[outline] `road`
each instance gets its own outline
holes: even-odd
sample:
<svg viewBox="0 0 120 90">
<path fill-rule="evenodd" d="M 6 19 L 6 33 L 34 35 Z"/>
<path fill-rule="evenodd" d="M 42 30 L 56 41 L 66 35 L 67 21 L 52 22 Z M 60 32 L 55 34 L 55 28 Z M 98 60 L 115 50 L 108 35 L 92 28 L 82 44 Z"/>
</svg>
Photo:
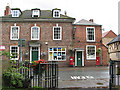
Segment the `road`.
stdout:
<svg viewBox="0 0 120 90">
<path fill-rule="evenodd" d="M 80 88 L 107 88 L 109 85 L 109 68 L 107 67 L 100 66 L 98 67 L 67 67 L 59 68 L 59 77 L 58 88 L 75 88 L 73 87 Z"/>
</svg>

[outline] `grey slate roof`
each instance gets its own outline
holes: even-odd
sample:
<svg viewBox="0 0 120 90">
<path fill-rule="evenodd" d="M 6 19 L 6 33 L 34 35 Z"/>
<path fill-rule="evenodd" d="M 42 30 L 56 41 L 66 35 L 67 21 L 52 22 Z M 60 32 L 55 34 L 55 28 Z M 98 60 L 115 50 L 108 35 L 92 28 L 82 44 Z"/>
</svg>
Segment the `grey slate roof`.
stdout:
<svg viewBox="0 0 120 90">
<path fill-rule="evenodd" d="M 109 42 L 107 45 L 117 42 L 120 42 L 120 33 L 119 35 Z"/>
<path fill-rule="evenodd" d="M 95 23 L 84 19 L 81 20 L 75 23 L 75 25 L 91 25 L 102 26 L 100 25 Z"/>
<path fill-rule="evenodd" d="M 2 21 L 55 21 L 66 22 L 64 21 L 71 22 L 72 22 L 76 19 L 68 16 L 66 16 L 61 14 L 60 17 L 61 18 L 56 18 L 52 17 L 52 11 L 50 10 L 41 10 L 40 17 L 32 17 L 32 11 L 30 10 L 26 10 L 21 12 L 23 13 L 19 16 L 21 17 L 12 17 L 12 15 L 6 16 L 4 16 L 0 17 L 1 19 L 2 17 Z"/>
</svg>

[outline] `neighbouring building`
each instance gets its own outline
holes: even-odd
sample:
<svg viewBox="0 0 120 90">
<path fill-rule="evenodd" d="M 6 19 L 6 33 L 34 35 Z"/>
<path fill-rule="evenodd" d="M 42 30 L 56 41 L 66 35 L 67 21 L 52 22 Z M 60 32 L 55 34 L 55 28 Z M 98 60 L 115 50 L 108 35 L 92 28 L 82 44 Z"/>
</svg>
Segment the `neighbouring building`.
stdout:
<svg viewBox="0 0 120 90">
<path fill-rule="evenodd" d="M 96 53 L 99 48 L 101 51 L 100 60 L 99 64 L 102 65 L 107 65 L 107 63 L 102 63 L 103 61 L 102 62 L 103 58 L 102 57 L 104 52 L 102 52 L 102 46 L 103 48 L 102 41 L 102 25 L 101 25 L 94 23 L 94 21 L 95 20 L 91 19 L 88 21 L 83 19 L 74 24 L 74 29 L 76 30 L 73 30 L 75 33 L 73 40 L 73 44 L 75 57 L 75 66 L 95 66 L 97 61 L 96 60 L 97 55 Z M 103 59 L 106 61 L 107 61 L 107 59 Z"/>
<path fill-rule="evenodd" d="M 108 54 L 108 50 L 109 52 L 108 48 L 109 49 L 107 45 L 107 44 L 117 36 L 111 29 L 110 31 L 109 31 L 102 33 L 102 42 L 104 47 L 103 52 L 106 52 L 103 54 L 103 61 L 104 59 L 106 63 L 106 60 L 104 58 L 107 58 L 107 63 L 109 63 L 110 58 Z M 106 57 L 106 56 L 107 56 L 108 57 Z"/>
<path fill-rule="evenodd" d="M 106 47 L 107 45 L 107 44 L 117 36 L 111 29 L 110 31 L 109 31 L 102 33 L 102 42 Z"/>
<path fill-rule="evenodd" d="M 69 57 L 72 56 L 74 57 L 74 65 L 77 66 L 95 66 L 97 61 L 96 59 L 97 55 L 96 52 L 99 48 L 101 50 L 100 61 L 100 65 L 104 65 L 106 64 L 102 63 L 106 61 L 106 59 L 103 60 L 103 54 L 106 55 L 102 51 L 102 46 L 103 48 L 102 41 L 102 29 L 101 31 L 102 26 L 93 22 L 93 18 L 89 21 L 83 19 L 80 21 L 74 24 L 75 18 L 69 17 L 65 11 L 65 15 L 61 14 L 61 9 L 57 9 L 57 8 L 50 10 L 42 10 L 38 8 L 36 8 L 29 10 L 22 11 L 18 8 L 12 8 L 11 10 L 9 6 L 7 6 L 5 11 L 5 15 L 1 17 L 2 21 L 2 45 L 4 45 L 6 49 L 4 50 L 9 51 L 10 51 L 10 54 L 14 56 L 13 60 L 19 60 L 20 58 L 20 48 L 18 47 L 18 43 L 19 39 L 25 39 L 25 47 L 22 47 L 23 52 L 22 53 L 22 60 L 30 60 L 30 62 L 35 61 L 33 60 L 44 59 L 50 61 L 58 61 L 60 67 L 61 66 L 69 66 Z M 3 57 L 3 60 L 8 59 L 5 57 Z"/>
<path fill-rule="evenodd" d="M 117 36 L 107 44 L 109 49 L 109 55 L 111 60 L 120 60 L 120 34 Z"/>
</svg>

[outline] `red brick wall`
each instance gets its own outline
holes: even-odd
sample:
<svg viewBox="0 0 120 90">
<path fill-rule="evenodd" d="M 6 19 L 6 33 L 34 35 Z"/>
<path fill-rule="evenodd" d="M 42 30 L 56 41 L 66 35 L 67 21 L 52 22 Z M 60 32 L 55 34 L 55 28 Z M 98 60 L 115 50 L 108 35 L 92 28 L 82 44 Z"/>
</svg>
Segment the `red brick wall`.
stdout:
<svg viewBox="0 0 120 90">
<path fill-rule="evenodd" d="M 96 64 L 96 59 L 94 60 L 87 60 L 86 57 L 86 46 L 89 45 L 96 45 L 96 51 L 98 48 L 102 48 L 101 47 L 100 41 L 102 40 L 102 35 L 101 26 L 93 26 L 89 25 L 91 26 L 87 25 L 89 26 L 85 25 L 76 25 L 75 39 L 74 42 L 74 48 L 84 48 L 85 52 L 84 50 L 84 65 L 87 66 L 95 66 Z M 86 27 L 95 27 L 95 42 L 87 42 L 86 37 Z"/>
<path fill-rule="evenodd" d="M 106 34 L 104 38 L 115 38 L 117 36 L 111 29 L 108 34 Z"/>
<path fill-rule="evenodd" d="M 28 44 L 30 44 L 27 42 L 31 41 L 31 26 L 34 26 L 35 23 L 37 24 L 35 25 L 40 27 L 40 40 L 39 40 L 41 44 L 40 49 L 42 50 L 40 51 L 45 51 L 47 54 L 45 57 L 40 57 L 43 59 L 47 60 L 48 56 L 48 51 L 48 47 L 53 46 L 65 46 L 66 48 L 66 61 L 64 61 L 60 62 L 60 65 L 67 66 L 68 66 L 69 61 L 68 60 L 68 59 L 70 55 L 69 51 L 68 50 L 68 46 L 70 46 L 72 41 L 72 30 L 73 28 L 72 23 L 57 23 L 59 24 L 57 25 L 62 27 L 62 40 L 56 41 L 53 40 L 53 26 L 56 26 L 56 23 L 55 22 L 3 22 L 2 33 L 3 33 L 2 40 L 4 46 L 5 44 L 6 50 L 7 51 L 9 51 L 10 47 L 10 45 L 18 45 L 18 41 L 16 40 L 12 41 L 14 40 L 10 40 L 10 30 L 12 25 L 13 27 L 14 23 L 16 23 L 16 26 L 20 26 L 20 38 L 24 38 L 26 40 L 26 44 L 24 48 L 23 46 L 23 60 L 27 60 L 31 59 L 29 58 L 30 56 L 30 52 L 29 55 L 26 59 L 26 57 L 24 57 L 24 52 L 25 54 L 26 50 L 30 51 L 30 48 Z M 48 45 L 45 45 L 45 42 L 48 42 Z"/>
<path fill-rule="evenodd" d="M 102 65 L 104 66 L 108 65 L 108 60 L 109 60 L 107 52 L 109 52 L 106 50 L 108 50 L 106 46 L 103 45 L 102 48 Z"/>
</svg>

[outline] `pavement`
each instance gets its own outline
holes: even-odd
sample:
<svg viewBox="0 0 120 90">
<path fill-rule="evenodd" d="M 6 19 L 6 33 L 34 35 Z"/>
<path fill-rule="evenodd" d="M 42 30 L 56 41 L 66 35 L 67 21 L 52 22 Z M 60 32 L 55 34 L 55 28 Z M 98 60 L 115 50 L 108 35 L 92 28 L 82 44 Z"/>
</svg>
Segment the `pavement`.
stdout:
<svg viewBox="0 0 120 90">
<path fill-rule="evenodd" d="M 65 67 L 59 68 L 59 77 L 58 84 L 58 88 L 109 88 L 109 67 L 105 66 L 99 66 L 97 67 Z"/>
</svg>

